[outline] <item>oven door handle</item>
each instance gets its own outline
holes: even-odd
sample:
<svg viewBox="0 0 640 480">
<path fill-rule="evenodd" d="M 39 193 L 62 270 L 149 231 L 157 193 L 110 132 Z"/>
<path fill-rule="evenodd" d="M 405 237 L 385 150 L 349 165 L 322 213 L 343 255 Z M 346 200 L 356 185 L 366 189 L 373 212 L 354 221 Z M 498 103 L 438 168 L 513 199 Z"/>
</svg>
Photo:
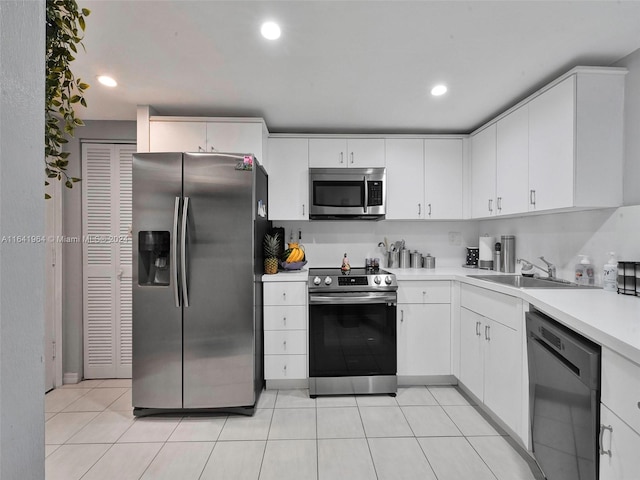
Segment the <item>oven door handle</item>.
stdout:
<svg viewBox="0 0 640 480">
<path fill-rule="evenodd" d="M 337 295 L 333 296 L 327 295 L 309 295 L 309 305 L 330 304 L 395 304 L 397 301 L 397 294 L 393 293 L 372 296 L 370 295 Z"/>
</svg>

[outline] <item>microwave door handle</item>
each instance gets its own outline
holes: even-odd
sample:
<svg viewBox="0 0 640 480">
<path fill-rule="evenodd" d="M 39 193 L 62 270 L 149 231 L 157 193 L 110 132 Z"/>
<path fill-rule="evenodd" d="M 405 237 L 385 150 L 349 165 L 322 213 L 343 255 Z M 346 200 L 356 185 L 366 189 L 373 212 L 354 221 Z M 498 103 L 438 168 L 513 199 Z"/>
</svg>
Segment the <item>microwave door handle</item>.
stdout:
<svg viewBox="0 0 640 480">
<path fill-rule="evenodd" d="M 363 207 L 365 215 L 367 213 L 368 199 L 368 184 L 366 176 L 363 177 L 364 181 L 364 203 Z"/>
</svg>

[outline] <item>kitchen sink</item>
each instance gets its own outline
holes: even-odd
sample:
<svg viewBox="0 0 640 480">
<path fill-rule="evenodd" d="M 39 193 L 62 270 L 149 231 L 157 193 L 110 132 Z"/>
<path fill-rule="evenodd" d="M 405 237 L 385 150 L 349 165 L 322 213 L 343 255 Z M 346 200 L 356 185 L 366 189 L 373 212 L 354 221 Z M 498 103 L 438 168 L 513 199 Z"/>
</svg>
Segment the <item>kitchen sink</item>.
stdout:
<svg viewBox="0 0 640 480">
<path fill-rule="evenodd" d="M 526 277 L 518 275 L 470 275 L 467 277 L 489 281 L 518 288 L 547 289 L 568 289 L 600 288 L 593 286 L 585 286 L 576 284 L 565 280 L 557 279 Z"/>
</svg>

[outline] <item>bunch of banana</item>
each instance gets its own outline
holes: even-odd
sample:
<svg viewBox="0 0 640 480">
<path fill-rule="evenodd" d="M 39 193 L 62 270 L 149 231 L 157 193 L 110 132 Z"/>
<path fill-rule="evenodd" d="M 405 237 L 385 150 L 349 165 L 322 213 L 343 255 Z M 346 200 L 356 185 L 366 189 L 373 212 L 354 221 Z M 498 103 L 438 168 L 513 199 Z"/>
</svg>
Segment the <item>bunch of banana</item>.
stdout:
<svg viewBox="0 0 640 480">
<path fill-rule="evenodd" d="M 304 248 L 297 243 L 289 243 L 287 248 L 284 252 L 282 256 L 282 260 L 288 263 L 301 262 L 305 260 L 305 255 Z"/>
</svg>

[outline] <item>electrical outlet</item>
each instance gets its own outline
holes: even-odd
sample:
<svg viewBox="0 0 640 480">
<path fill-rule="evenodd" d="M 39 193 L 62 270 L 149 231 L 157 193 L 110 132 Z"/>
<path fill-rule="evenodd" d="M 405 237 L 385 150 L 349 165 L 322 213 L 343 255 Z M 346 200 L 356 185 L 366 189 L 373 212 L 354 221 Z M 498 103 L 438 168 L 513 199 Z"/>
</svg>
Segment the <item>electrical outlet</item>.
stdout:
<svg viewBox="0 0 640 480">
<path fill-rule="evenodd" d="M 460 246 L 462 243 L 462 236 L 460 232 L 449 232 L 448 236 L 449 238 L 449 244 L 455 246 Z"/>
</svg>

